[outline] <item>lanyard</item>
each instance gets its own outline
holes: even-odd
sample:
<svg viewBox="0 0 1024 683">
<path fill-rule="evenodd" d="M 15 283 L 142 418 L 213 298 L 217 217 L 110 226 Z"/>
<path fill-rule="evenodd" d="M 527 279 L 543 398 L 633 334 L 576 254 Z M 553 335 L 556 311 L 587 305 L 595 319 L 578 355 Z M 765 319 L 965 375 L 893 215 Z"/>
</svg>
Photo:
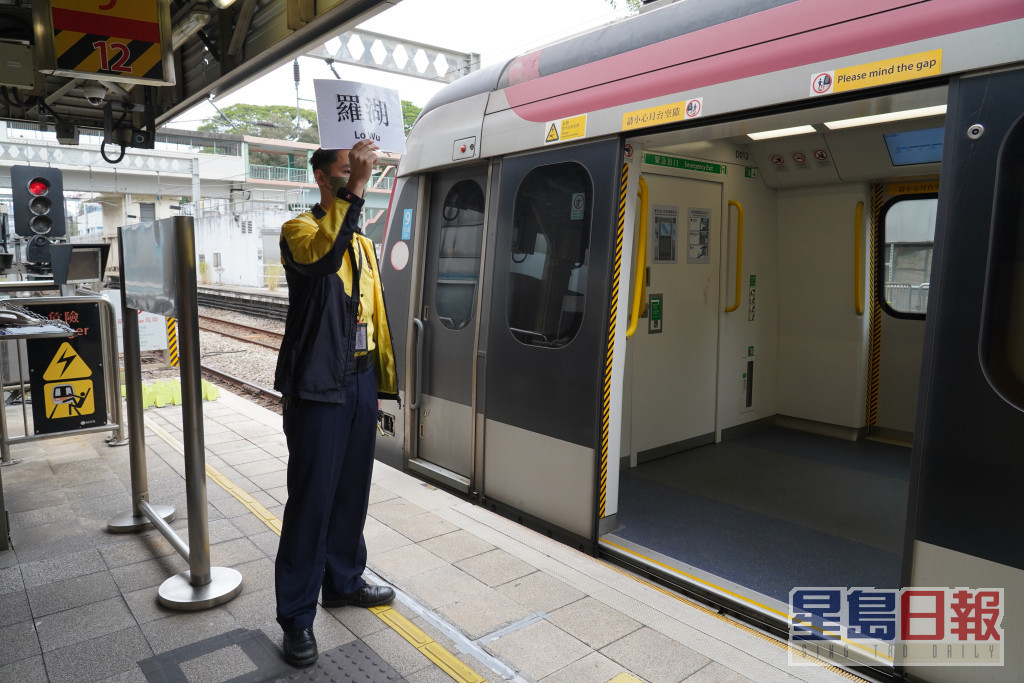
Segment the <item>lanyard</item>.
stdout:
<svg viewBox="0 0 1024 683">
<path fill-rule="evenodd" d="M 357 319 L 361 318 L 361 310 L 362 308 L 359 287 L 361 278 L 361 271 L 362 265 L 361 260 L 356 260 L 353 244 L 357 238 L 354 234 L 352 240 L 348 248 L 348 252 L 350 259 L 350 263 L 352 274 L 352 282 L 351 286 L 352 292 L 352 298 L 357 301 L 359 308 L 359 313 Z"/>
</svg>

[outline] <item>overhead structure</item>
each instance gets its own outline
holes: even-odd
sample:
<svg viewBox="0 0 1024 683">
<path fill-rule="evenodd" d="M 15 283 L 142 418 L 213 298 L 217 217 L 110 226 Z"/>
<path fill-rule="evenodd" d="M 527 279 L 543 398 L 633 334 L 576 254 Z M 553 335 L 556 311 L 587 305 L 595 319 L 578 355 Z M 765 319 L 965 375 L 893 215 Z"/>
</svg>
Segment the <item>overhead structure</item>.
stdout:
<svg viewBox="0 0 1024 683">
<path fill-rule="evenodd" d="M 104 130 L 107 144 L 124 147 L 152 148 L 156 129 L 207 98 L 236 90 L 296 55 L 300 55 L 396 4 L 401 0 L 154 0 L 143 2 L 82 3 L 78 0 L 30 0 L 14 4 L 0 0 L 0 118 L 37 122 L 41 129 L 55 129 L 62 144 L 77 144 L 80 128 Z"/>
<path fill-rule="evenodd" d="M 439 47 L 357 29 L 344 32 L 307 52 L 305 56 L 324 60 L 331 66 L 336 63 L 368 68 L 440 82 L 449 83 L 471 72 L 479 69 L 480 57 L 479 53 L 463 53 Z"/>
</svg>

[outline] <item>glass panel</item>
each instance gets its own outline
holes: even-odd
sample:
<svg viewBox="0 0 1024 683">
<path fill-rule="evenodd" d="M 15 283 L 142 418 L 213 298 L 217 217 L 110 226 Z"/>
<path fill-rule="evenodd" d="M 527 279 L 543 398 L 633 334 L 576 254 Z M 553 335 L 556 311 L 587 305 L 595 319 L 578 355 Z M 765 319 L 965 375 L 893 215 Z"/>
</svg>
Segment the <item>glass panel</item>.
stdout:
<svg viewBox="0 0 1024 683">
<path fill-rule="evenodd" d="M 512 334 L 522 343 L 557 348 L 569 343 L 577 334 L 582 324 L 593 200 L 592 180 L 584 167 L 577 162 L 566 162 L 534 169 L 525 177 L 518 190 L 513 215 L 513 233 L 506 313 L 507 323 Z"/>
<path fill-rule="evenodd" d="M 937 198 L 908 197 L 891 205 L 883 217 L 884 235 L 884 260 L 882 267 L 885 301 L 892 310 L 900 313 L 924 315 L 927 307 L 937 206 Z"/>
<path fill-rule="evenodd" d="M 436 292 L 436 313 L 440 322 L 449 329 L 462 329 L 472 320 L 477 289 L 484 217 L 484 192 L 477 182 L 468 179 L 457 182 L 446 195 L 442 208 Z"/>
</svg>

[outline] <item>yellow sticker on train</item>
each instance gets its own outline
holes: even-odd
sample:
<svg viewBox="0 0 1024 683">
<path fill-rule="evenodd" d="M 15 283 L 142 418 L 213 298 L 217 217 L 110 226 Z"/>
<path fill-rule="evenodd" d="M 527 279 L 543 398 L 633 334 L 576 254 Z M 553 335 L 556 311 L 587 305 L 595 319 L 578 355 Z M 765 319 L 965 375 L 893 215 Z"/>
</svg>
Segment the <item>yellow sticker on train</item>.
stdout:
<svg viewBox="0 0 1024 683">
<path fill-rule="evenodd" d="M 924 52 L 835 70 L 814 73 L 811 78 L 809 94 L 815 96 L 861 89 L 938 75 L 942 74 L 942 49 Z"/>
<path fill-rule="evenodd" d="M 548 123 L 545 129 L 546 131 L 545 144 L 556 142 L 561 142 L 585 137 L 586 133 L 587 114 L 577 116 L 554 121 Z"/>
<path fill-rule="evenodd" d="M 627 112 L 623 115 L 621 130 L 628 130 L 670 123 L 699 117 L 702 112 L 703 97 L 661 105 L 646 109 Z"/>
</svg>

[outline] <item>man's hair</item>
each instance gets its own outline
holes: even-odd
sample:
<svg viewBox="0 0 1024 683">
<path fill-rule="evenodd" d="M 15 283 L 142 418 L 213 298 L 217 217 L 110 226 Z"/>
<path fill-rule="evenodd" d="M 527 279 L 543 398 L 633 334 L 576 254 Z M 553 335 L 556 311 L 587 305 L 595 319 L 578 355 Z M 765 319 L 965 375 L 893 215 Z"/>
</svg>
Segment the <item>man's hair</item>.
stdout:
<svg viewBox="0 0 1024 683">
<path fill-rule="evenodd" d="M 326 173 L 331 165 L 337 160 L 338 149 L 328 149 L 318 148 L 311 156 L 309 161 L 310 165 L 313 170 L 320 170 Z"/>
</svg>

